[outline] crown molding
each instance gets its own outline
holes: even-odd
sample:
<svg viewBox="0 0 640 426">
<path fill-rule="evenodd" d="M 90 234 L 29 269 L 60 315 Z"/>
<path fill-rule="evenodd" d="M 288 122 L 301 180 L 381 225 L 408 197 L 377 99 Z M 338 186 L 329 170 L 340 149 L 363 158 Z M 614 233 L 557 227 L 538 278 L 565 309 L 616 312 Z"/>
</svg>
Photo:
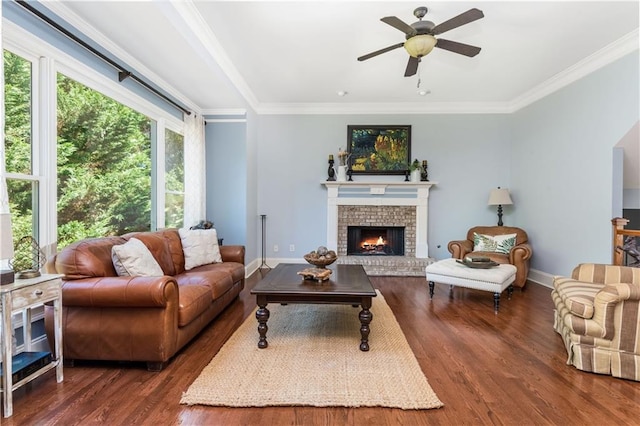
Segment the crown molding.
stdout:
<svg viewBox="0 0 640 426">
<path fill-rule="evenodd" d="M 202 110 L 202 115 L 206 117 L 209 116 L 236 116 L 245 117 L 247 113 L 247 110 L 242 108 L 214 108 L 212 109 L 208 109 Z"/>
<path fill-rule="evenodd" d="M 374 115 L 385 114 L 501 114 L 510 112 L 503 103 L 463 103 L 419 103 L 295 103 L 261 103 L 256 112 L 263 115 L 312 115 L 316 114 L 323 115 L 370 114 Z"/>
<path fill-rule="evenodd" d="M 506 114 L 513 113 L 535 102 L 638 49 L 639 33 L 637 29 L 510 101 L 503 102 L 475 103 L 464 102 L 456 103 L 428 103 L 424 102 L 406 103 L 261 103 L 250 88 L 228 56 L 218 40 L 197 9 L 192 0 L 186 0 L 178 2 L 157 2 L 165 7 L 165 14 L 177 27 L 182 29 L 184 37 L 200 42 L 208 61 L 214 61 L 246 101 L 249 107 L 258 114 L 269 115 L 296 115 L 395 114 Z M 203 111 L 197 106 L 151 70 L 147 68 L 101 33 L 90 26 L 61 3 L 57 2 L 47 2 L 45 6 L 106 49 L 136 69 L 165 91 L 197 113 L 209 115 L 235 115 L 239 109 L 216 109 Z"/>
<path fill-rule="evenodd" d="M 300 115 L 357 114 L 508 114 L 513 113 L 592 73 L 634 51 L 639 49 L 640 32 L 636 29 L 551 78 L 510 101 L 485 103 L 326 103 L 307 103 L 291 104 L 261 103 L 255 111 L 259 114 L 296 114 Z"/>
<path fill-rule="evenodd" d="M 613 42 L 579 62 L 552 77 L 546 81 L 519 96 L 509 103 L 507 110 L 511 113 L 515 112 L 588 75 L 634 51 L 639 49 L 639 31 L 637 29 Z"/>
<path fill-rule="evenodd" d="M 71 55 L 53 46 L 12 21 L 2 18 L 2 40 L 4 47 L 35 63 L 43 53 L 55 62 L 55 70 L 59 71 L 71 78 L 100 92 L 111 98 L 156 120 L 163 118 L 169 127 L 175 129 L 180 129 L 184 122 L 175 117 L 162 108 L 134 94 L 112 78 L 100 73 L 96 73 L 89 67 Z"/>
<path fill-rule="evenodd" d="M 196 114 L 201 114 L 201 108 L 150 69 L 144 65 L 103 34 L 90 25 L 67 7 L 61 1 L 49 1 L 42 5 L 61 18 L 77 30 L 80 31 L 82 35 L 86 36 L 110 53 L 134 69 L 161 89 L 187 107 Z"/>
<path fill-rule="evenodd" d="M 260 103 L 253 92 L 233 63 L 220 43 L 210 27 L 204 19 L 193 2 L 193 0 L 186 0 L 184 1 L 167 3 L 179 14 L 183 21 L 184 26 L 177 22 L 174 14 L 166 14 L 167 18 L 176 24 L 178 28 L 183 28 L 183 36 L 191 38 L 194 37 L 204 49 L 208 58 L 214 62 L 225 74 L 235 88 L 255 111 Z"/>
</svg>

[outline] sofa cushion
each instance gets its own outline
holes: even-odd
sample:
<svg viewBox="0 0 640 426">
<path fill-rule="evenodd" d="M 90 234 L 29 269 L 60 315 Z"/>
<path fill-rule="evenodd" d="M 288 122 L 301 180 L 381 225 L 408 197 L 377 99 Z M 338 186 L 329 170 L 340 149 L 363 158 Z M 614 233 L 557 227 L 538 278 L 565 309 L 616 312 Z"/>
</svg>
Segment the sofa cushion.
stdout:
<svg viewBox="0 0 640 426">
<path fill-rule="evenodd" d="M 208 309 L 211 304 L 210 287 L 204 284 L 194 284 L 192 285 L 184 285 L 179 287 L 179 303 L 178 326 L 182 327 L 190 323 Z"/>
<path fill-rule="evenodd" d="M 112 246 L 112 259 L 116 273 L 120 276 L 161 276 L 165 275 L 162 269 L 149 250 L 144 243 L 136 238 L 132 238 L 124 244 L 116 245 Z"/>
<path fill-rule="evenodd" d="M 211 270 L 224 271 L 231 276 L 233 282 L 237 282 L 241 280 L 245 277 L 245 269 L 243 264 L 236 262 L 225 262 L 221 263 L 207 265 L 204 265 L 196 269 L 199 271 L 202 270 Z"/>
<path fill-rule="evenodd" d="M 509 254 L 510 250 L 515 246 L 516 240 L 516 234 L 494 235 L 479 234 L 474 231 L 474 247 L 473 251 L 479 251 L 496 252 L 504 254 Z"/>
<path fill-rule="evenodd" d="M 165 275 L 173 276 L 184 271 L 184 257 L 178 229 L 172 228 L 155 231 L 136 232 L 123 235 L 124 239 L 136 238 L 143 242 L 152 254 L 163 270 Z"/>
<path fill-rule="evenodd" d="M 553 284 L 555 289 L 565 306 L 572 314 L 582 318 L 589 319 L 593 317 L 594 311 L 594 300 L 596 295 L 602 288 L 602 284 L 583 282 L 564 277 L 555 277 Z"/>
<path fill-rule="evenodd" d="M 180 289 L 187 286 L 198 285 L 202 285 L 207 286 L 210 292 L 210 301 L 217 299 L 229 290 L 233 285 L 232 276 L 223 270 L 201 270 L 198 268 L 195 270 L 186 272 L 175 276 L 177 282 Z"/>
<path fill-rule="evenodd" d="M 213 263 L 221 263 L 222 259 L 218 245 L 217 233 L 215 229 L 202 230 L 198 229 L 191 230 L 184 228 L 179 229 L 185 261 L 185 270 L 190 270 L 196 267 Z"/>
</svg>

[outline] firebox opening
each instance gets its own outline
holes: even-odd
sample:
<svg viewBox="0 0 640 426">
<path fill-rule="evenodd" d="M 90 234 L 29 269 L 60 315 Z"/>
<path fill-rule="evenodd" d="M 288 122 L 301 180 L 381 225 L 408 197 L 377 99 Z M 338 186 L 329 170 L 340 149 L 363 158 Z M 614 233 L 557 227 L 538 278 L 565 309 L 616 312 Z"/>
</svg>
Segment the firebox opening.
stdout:
<svg viewBox="0 0 640 426">
<path fill-rule="evenodd" d="M 372 227 L 348 226 L 347 233 L 347 255 L 384 255 L 403 256 L 405 243 L 404 239 L 405 227 Z"/>
</svg>

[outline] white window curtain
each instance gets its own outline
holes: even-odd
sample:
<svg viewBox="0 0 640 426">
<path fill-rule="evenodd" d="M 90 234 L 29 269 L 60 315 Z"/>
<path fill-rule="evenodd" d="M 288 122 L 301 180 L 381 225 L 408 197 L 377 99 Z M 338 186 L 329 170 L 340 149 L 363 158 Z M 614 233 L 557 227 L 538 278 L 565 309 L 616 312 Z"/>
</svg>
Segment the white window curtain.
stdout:
<svg viewBox="0 0 640 426">
<path fill-rule="evenodd" d="M 196 224 L 201 220 L 206 219 L 205 170 L 205 138 L 204 129 L 205 123 L 203 117 L 193 113 L 190 116 L 185 114 L 184 121 L 185 125 L 184 144 L 185 178 L 184 187 L 185 194 L 184 201 L 184 226 L 187 228 Z"/>
</svg>

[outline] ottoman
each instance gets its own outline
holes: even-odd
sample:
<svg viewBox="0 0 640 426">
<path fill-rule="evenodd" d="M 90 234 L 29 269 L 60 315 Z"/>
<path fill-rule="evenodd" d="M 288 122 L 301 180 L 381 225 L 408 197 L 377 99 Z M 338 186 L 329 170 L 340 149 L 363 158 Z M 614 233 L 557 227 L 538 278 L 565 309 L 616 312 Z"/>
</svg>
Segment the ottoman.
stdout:
<svg viewBox="0 0 640 426">
<path fill-rule="evenodd" d="M 430 298 L 433 298 L 435 282 L 451 285 L 451 289 L 455 286 L 463 287 L 480 290 L 489 291 L 494 293 L 494 311 L 497 313 L 499 309 L 499 302 L 501 293 L 507 288 L 509 297 L 511 297 L 513 290 L 512 284 L 515 280 L 516 272 L 516 267 L 509 264 L 501 264 L 492 268 L 484 269 L 472 268 L 456 262 L 456 259 L 451 258 L 438 261 L 429 265 L 425 268 L 426 276 L 429 286 L 429 290 Z"/>
</svg>

